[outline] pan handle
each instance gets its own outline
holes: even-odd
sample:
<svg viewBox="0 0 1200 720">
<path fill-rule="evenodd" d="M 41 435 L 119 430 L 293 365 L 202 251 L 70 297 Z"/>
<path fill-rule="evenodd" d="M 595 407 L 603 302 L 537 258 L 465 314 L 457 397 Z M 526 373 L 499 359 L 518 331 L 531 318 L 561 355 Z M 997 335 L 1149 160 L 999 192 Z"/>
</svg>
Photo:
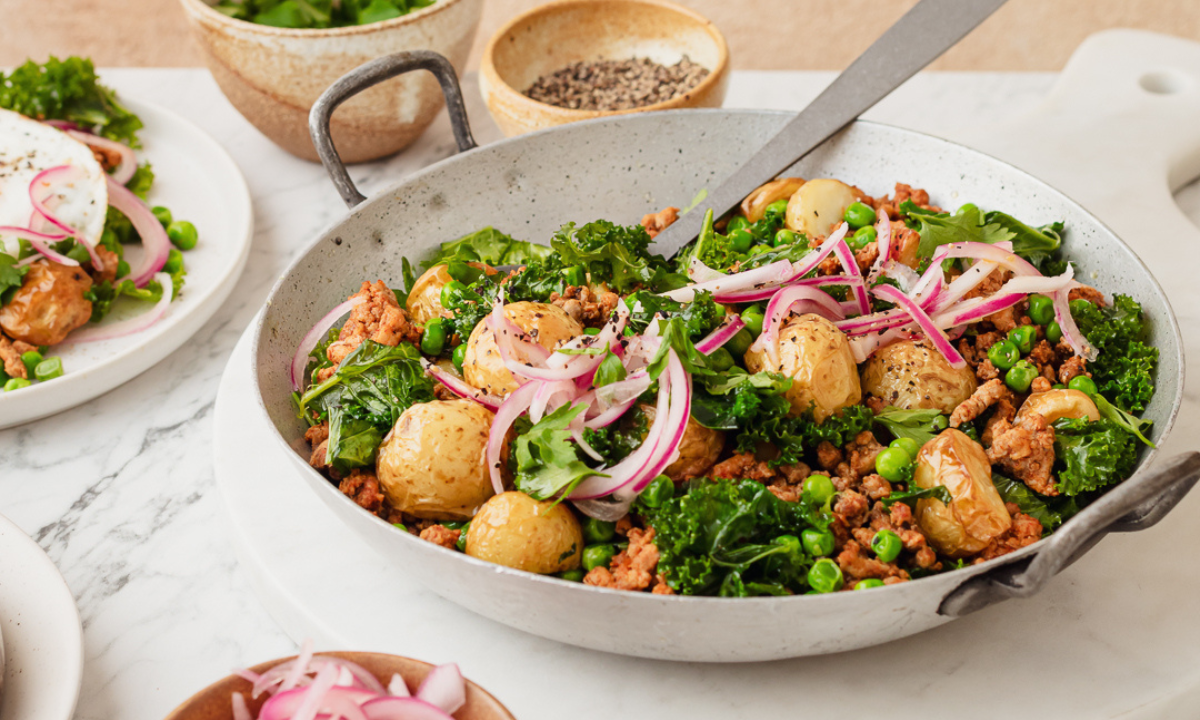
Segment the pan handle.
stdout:
<svg viewBox="0 0 1200 720">
<path fill-rule="evenodd" d="M 344 75 L 323 92 L 311 109 L 309 115 L 309 131 L 318 155 L 331 179 L 347 206 L 352 208 L 366 199 L 356 187 L 334 145 L 330 131 L 330 118 L 340 104 L 357 94 L 381 82 L 414 70 L 426 70 L 432 73 L 438 81 L 445 99 L 453 131 L 460 151 L 465 151 L 476 147 L 465 108 L 462 92 L 454 68 L 444 56 L 432 51 L 422 50 L 395 53 L 366 63 Z"/>
<path fill-rule="evenodd" d="M 1142 471 L 1087 507 L 1050 537 L 1032 558 L 1001 566 L 967 580 L 944 598 L 939 608 L 939 614 L 954 617 L 961 617 L 1003 600 L 1016 597 L 1023 598 L 1036 594 L 1050 579 L 1085 553 L 1108 533 L 1138 531 L 1154 525 L 1176 506 L 1200 479 L 1200 452 L 1189 452 L 1177 456 Z"/>
</svg>

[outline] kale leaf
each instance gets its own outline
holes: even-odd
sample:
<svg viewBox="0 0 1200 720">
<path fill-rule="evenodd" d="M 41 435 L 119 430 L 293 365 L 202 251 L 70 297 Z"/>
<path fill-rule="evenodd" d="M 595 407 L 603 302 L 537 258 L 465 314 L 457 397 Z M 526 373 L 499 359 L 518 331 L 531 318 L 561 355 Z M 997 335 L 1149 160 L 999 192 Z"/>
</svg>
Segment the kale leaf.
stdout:
<svg viewBox="0 0 1200 720">
<path fill-rule="evenodd" d="M 473 261 L 482 262 L 492 265 L 519 265 L 545 259 L 551 255 L 552 251 L 550 247 L 517 240 L 508 235 L 489 226 L 449 242 L 442 243 L 437 254 L 429 261 L 422 263 L 422 267 L 427 268 L 453 261 Z"/>
<path fill-rule="evenodd" d="M 646 415 L 635 406 L 621 417 L 619 421 L 602 428 L 584 430 L 583 439 L 595 451 L 604 458 L 603 464 L 610 467 L 621 461 L 640 446 L 647 433 L 649 423 Z"/>
<path fill-rule="evenodd" d="M 412 344 L 402 343 L 393 347 L 366 340 L 344 359 L 330 378 L 310 388 L 296 402 L 302 418 L 313 424 L 328 419 L 330 427 L 328 462 L 338 471 L 344 473 L 353 468 L 371 464 L 383 437 L 393 426 L 402 413 L 414 404 L 433 400 L 433 381 L 426 375 L 419 362 L 420 354 Z"/>
<path fill-rule="evenodd" d="M 802 592 L 806 587 L 806 572 L 812 561 L 796 539 L 808 527 L 828 527 L 829 517 L 821 509 L 803 503 L 789 503 L 779 500 L 761 482 L 722 480 L 714 482 L 702 479 L 690 482 L 687 491 L 646 512 L 645 522 L 656 530 L 655 542 L 660 552 L 658 569 L 676 592 L 686 595 L 733 595 L 738 596 Z"/>
<path fill-rule="evenodd" d="M 1004 502 L 1016 504 L 1021 512 L 1032 517 L 1041 523 L 1044 533 L 1050 533 L 1081 509 L 1074 497 L 1049 497 L 1040 495 L 1021 482 L 993 472 L 993 483 Z"/>
<path fill-rule="evenodd" d="M 1071 301 L 1071 312 L 1080 330 L 1098 350 L 1098 357 L 1088 366 L 1099 391 L 1121 409 L 1135 413 L 1143 411 L 1154 392 L 1154 374 L 1158 359 L 1158 350 L 1144 342 L 1147 326 L 1140 304 L 1126 295 L 1114 295 L 1112 306 L 1100 307 L 1082 300 Z"/>
<path fill-rule="evenodd" d="M 1055 467 L 1058 478 L 1058 489 L 1063 495 L 1074 496 L 1120 483 L 1130 475 L 1136 463 L 1137 441 L 1134 435 L 1115 423 L 1105 418 L 1091 423 L 1085 419 L 1062 418 L 1052 423 L 1055 430 Z"/>
<path fill-rule="evenodd" d="M 0 72 L 0 108 L 8 109 L 38 120 L 65 120 L 109 139 L 138 148 L 137 132 L 144 126 L 139 118 L 118 102 L 114 91 L 99 83 L 91 59 L 70 56 L 63 61 L 51 56 L 45 64 L 38 64 L 31 60 L 5 74 Z"/>
<path fill-rule="evenodd" d="M 675 301 L 658 294 L 643 290 L 631 294 L 626 299 L 626 303 L 631 310 L 627 325 L 632 331 L 639 334 L 644 333 L 657 314 L 666 319 L 678 318 L 682 320 L 690 339 L 699 340 L 714 330 L 725 318 L 725 307 L 714 301 L 711 293 L 705 291 L 697 292 L 692 302 L 686 303 Z"/>
<path fill-rule="evenodd" d="M 571 440 L 572 436 L 568 426 L 587 406 L 581 403 L 572 405 L 564 405 L 543 418 L 518 437 L 514 444 L 513 457 L 516 468 L 514 483 L 517 489 L 539 500 L 568 494 L 580 481 L 596 472 L 579 459 L 576 445 Z"/>
<path fill-rule="evenodd" d="M 598 220 L 578 227 L 570 222 L 554 234 L 550 244 L 562 266 L 582 265 L 592 278 L 603 278 L 617 293 L 626 294 L 637 286 L 644 286 L 657 291 L 679 287 L 686 283 L 686 278 L 671 273 L 663 258 L 649 253 L 650 237 L 642 225 L 621 226 L 605 220 Z"/>
</svg>

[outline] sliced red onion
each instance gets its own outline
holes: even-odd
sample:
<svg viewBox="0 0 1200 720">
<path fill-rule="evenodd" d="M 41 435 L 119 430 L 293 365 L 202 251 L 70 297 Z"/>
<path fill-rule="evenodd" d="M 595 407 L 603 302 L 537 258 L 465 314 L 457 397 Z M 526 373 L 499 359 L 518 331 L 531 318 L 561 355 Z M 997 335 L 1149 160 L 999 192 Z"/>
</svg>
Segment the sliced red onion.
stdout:
<svg viewBox="0 0 1200 720">
<path fill-rule="evenodd" d="M 392 678 L 387 687 L 387 691 L 391 696 L 400 697 L 407 697 L 411 696 L 408 686 L 403 677 L 398 674 L 393 674 Z"/>
<path fill-rule="evenodd" d="M 1069 289 L 1062 289 L 1051 295 L 1055 312 L 1055 318 L 1061 328 L 1064 338 L 1075 353 L 1089 361 L 1094 361 L 1099 354 L 1097 349 L 1092 345 L 1078 328 L 1071 313 L 1069 305 Z"/>
<path fill-rule="evenodd" d="M 160 284 L 163 289 L 162 296 L 153 308 L 137 316 L 120 321 L 86 328 L 73 332 L 64 340 L 64 344 L 92 342 L 102 341 L 121 337 L 143 331 L 160 321 L 166 314 L 173 298 L 173 284 L 170 274 L 160 273 L 154 277 Z"/>
<path fill-rule="evenodd" d="M 38 232 L 30 229 L 13 226 L 0 226 L 0 235 L 11 235 L 28 240 L 33 248 L 41 255 L 51 261 L 68 266 L 79 266 L 78 262 L 51 249 L 47 243 L 60 241 L 66 238 L 66 234 L 51 234 Z M 34 261 L 26 258 L 30 262 Z"/>
<path fill-rule="evenodd" d="M 854 295 L 859 314 L 869 314 L 871 310 L 870 301 L 854 254 L 844 242 L 838 242 L 834 249 L 850 280 L 849 285 Z"/>
<path fill-rule="evenodd" d="M 877 237 L 878 257 L 875 264 L 880 267 L 889 262 L 891 258 L 892 235 L 890 218 L 886 212 L 881 212 L 875 226 Z"/>
<path fill-rule="evenodd" d="M 696 283 L 661 294 L 678 302 L 693 302 L 696 292 L 707 291 L 717 295 L 770 286 L 776 286 L 794 275 L 792 263 L 786 260 L 779 260 L 767 265 L 742 272 L 730 274 L 718 279 Z"/>
<path fill-rule="evenodd" d="M 998 293 L 986 298 L 975 298 L 960 303 L 934 317 L 936 323 L 943 328 L 950 328 L 981 320 L 988 316 L 1013 306 L 1026 297 L 1019 293 L 1008 294 Z"/>
<path fill-rule="evenodd" d="M 642 471 L 640 479 L 635 478 L 632 485 L 630 500 L 641 492 L 654 479 L 679 457 L 679 451 L 690 415 L 692 393 L 691 378 L 685 370 L 672 349 L 668 359 L 668 372 L 671 386 L 670 413 L 666 426 L 670 433 L 670 439 L 655 449 L 654 456 L 648 466 Z"/>
<path fill-rule="evenodd" d="M 922 308 L 898 289 L 889 285 L 881 285 L 872 289 L 873 293 L 885 301 L 894 303 L 907 311 L 933 345 L 945 358 L 950 365 L 955 368 L 965 367 L 966 361 L 957 350 L 938 326 Z"/>
<path fill-rule="evenodd" d="M 300 679 L 308 672 L 308 668 L 313 656 L 313 642 L 310 638 L 306 638 L 302 644 L 301 651 L 299 655 L 294 662 L 293 666 L 281 683 L 279 690 L 286 691 L 295 687 Z"/>
<path fill-rule="evenodd" d="M 452 716 L 446 713 L 442 709 L 414 697 L 383 697 L 367 702 L 362 706 L 362 710 L 368 720 L 454 720 Z"/>
<path fill-rule="evenodd" d="M 55 119 L 48 119 L 40 121 L 44 124 L 60 130 L 81 130 L 80 126 L 73 122 Z"/>
<path fill-rule="evenodd" d="M 486 457 L 494 491 L 498 494 L 505 492 L 501 464 L 501 456 L 507 434 L 516 419 L 527 411 L 537 390 L 537 384 L 531 383 L 522 386 L 508 395 L 496 411 L 489 434 L 486 450 Z"/>
<path fill-rule="evenodd" d="M 695 283 L 700 283 L 721 280 L 727 278 L 728 274 L 717 270 L 708 266 L 694 256 L 690 261 L 686 274 Z"/>
<path fill-rule="evenodd" d="M 701 354 L 708 355 L 724 345 L 738 333 L 746 325 L 738 315 L 727 315 L 723 322 L 707 336 L 696 343 L 695 347 Z"/>
<path fill-rule="evenodd" d="M 368 703 L 385 696 L 375 692 L 359 688 L 317 685 L 318 681 L 328 682 L 328 678 L 322 679 L 318 672 L 318 679 L 303 687 L 277 693 L 264 703 L 257 720 L 295 720 L 302 717 L 325 719 L 335 717 L 354 718 L 365 720 L 369 718 L 362 708 Z M 337 670 L 331 669 L 328 677 L 335 677 Z M 308 702 L 313 703 L 310 711 Z"/>
<path fill-rule="evenodd" d="M 570 380 L 539 382 L 528 410 L 530 420 L 536 424 L 542 420 L 545 415 L 553 412 L 564 405 L 574 400 L 579 394 L 577 386 Z"/>
<path fill-rule="evenodd" d="M 160 271 L 167 261 L 171 245 L 163 226 L 144 202 L 125 187 L 117 183 L 109 176 L 106 180 L 108 186 L 109 204 L 126 215 L 141 238 L 143 249 L 142 256 L 137 267 L 132 269 L 128 277 L 139 287 L 143 287 L 154 274 Z"/>
<path fill-rule="evenodd" d="M 572 430 L 572 438 L 576 443 L 589 457 L 598 462 L 604 462 L 604 457 L 593 448 L 585 439 L 581 431 Z"/>
<path fill-rule="evenodd" d="M 86 249 L 93 266 L 98 271 L 104 271 L 103 261 L 97 253 L 91 240 L 80 235 L 77 230 L 56 217 L 46 203 L 47 198 L 53 194 L 53 189 L 56 184 L 69 182 L 81 172 L 76 166 L 62 165 L 42 171 L 31 181 L 28 191 L 31 203 L 35 211 L 47 222 L 61 230 L 67 235 L 75 237 L 76 241 Z"/>
<path fill-rule="evenodd" d="M 844 239 L 849 226 L 844 222 L 815 250 L 804 256 L 800 261 L 791 264 L 791 276 L 778 281 L 759 284 L 744 290 L 729 290 L 719 293 L 714 293 L 714 299 L 719 302 L 728 303 L 738 303 L 755 302 L 768 299 L 777 291 L 780 286 L 800 281 L 803 277 L 817 268 L 840 245 L 845 246 Z M 732 277 L 740 277 L 741 273 Z"/>
<path fill-rule="evenodd" d="M 460 378 L 445 370 L 436 364 L 422 358 L 421 363 L 427 373 L 456 395 L 462 398 L 471 400 L 493 412 L 498 409 L 503 400 L 472 386 Z"/>
<path fill-rule="evenodd" d="M 1011 251 L 1011 243 L 998 243 L 992 244 L 976 242 L 966 242 L 943 245 L 935 252 L 931 261 L 931 267 L 946 259 L 957 258 L 968 258 L 993 262 L 1019 276 L 1032 275 L 1037 276 L 1042 274 L 1031 264 Z"/>
<path fill-rule="evenodd" d="M 335 684 L 338 672 L 334 666 L 327 666 L 319 670 L 311 685 L 303 690 L 299 705 L 290 716 L 290 720 L 314 720 L 323 703 Z M 276 718 L 269 715 L 265 705 L 260 715 L 260 720 L 283 720 L 283 718 Z M 286 697 L 286 694 L 282 693 L 273 697 L 266 705 L 280 698 Z"/>
<path fill-rule="evenodd" d="M 465 704 L 465 684 L 458 666 L 452 663 L 437 666 L 431 670 L 422 682 L 415 695 L 419 699 L 438 707 L 446 713 L 453 714 Z"/>
<path fill-rule="evenodd" d="M 233 720 L 254 720 L 248 708 L 244 697 L 241 693 L 235 692 L 232 696 L 231 702 L 232 706 L 232 714 Z"/>
<path fill-rule="evenodd" d="M 1069 262 L 1066 269 L 1062 274 L 1055 276 L 1023 276 L 1011 278 L 996 293 L 1020 293 L 1025 295 L 1039 293 L 1048 295 L 1061 290 L 1069 290 L 1076 284 L 1073 279 L 1074 269 Z"/>
<path fill-rule="evenodd" d="M 845 317 L 840 304 L 825 292 L 808 286 L 797 285 L 784 288 L 774 295 L 768 304 L 764 314 L 763 330 L 750 348 L 760 351 L 765 350 L 772 363 L 778 363 L 778 335 L 783 322 L 793 311 L 801 313 L 812 313 L 834 321 L 840 320 Z"/>
<path fill-rule="evenodd" d="M 357 306 L 365 301 L 365 296 L 355 295 L 334 308 L 316 323 L 302 338 L 290 366 L 290 378 L 293 391 L 299 391 L 309 359 L 309 354 L 339 320 Z"/>
<path fill-rule="evenodd" d="M 137 160 L 133 150 L 122 143 L 89 133 L 67 128 L 59 128 L 71 137 L 89 146 L 114 151 L 120 154 L 121 159 L 120 163 L 111 174 L 111 178 L 122 185 L 126 184 L 133 176 L 137 168 Z"/>
</svg>

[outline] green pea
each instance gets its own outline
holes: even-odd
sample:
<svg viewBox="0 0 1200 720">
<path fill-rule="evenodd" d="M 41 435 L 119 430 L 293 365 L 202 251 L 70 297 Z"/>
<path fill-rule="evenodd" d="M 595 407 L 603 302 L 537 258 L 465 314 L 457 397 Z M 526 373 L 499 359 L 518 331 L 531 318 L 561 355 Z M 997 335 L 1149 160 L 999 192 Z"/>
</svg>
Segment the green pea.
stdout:
<svg viewBox="0 0 1200 720">
<path fill-rule="evenodd" d="M 731 353 L 724 347 L 720 347 L 709 354 L 709 366 L 718 372 L 723 372 L 734 366 L 735 361 Z"/>
<path fill-rule="evenodd" d="M 1005 379 L 1006 385 L 1015 392 L 1022 393 L 1027 392 L 1033 381 L 1039 374 L 1038 370 L 1033 364 L 1026 360 L 1021 360 L 1006 372 Z"/>
<path fill-rule="evenodd" d="M 163 271 L 172 274 L 180 272 L 183 268 L 183 258 L 182 253 L 177 249 L 173 248 L 169 250 L 168 259 L 163 268 Z"/>
<path fill-rule="evenodd" d="M 764 217 L 785 217 L 788 204 L 788 199 L 780 199 L 769 204 L 764 211 Z"/>
<path fill-rule="evenodd" d="M 897 534 L 890 530 L 885 529 L 877 532 L 871 543 L 871 547 L 880 561 L 887 563 L 893 562 L 899 555 L 903 547 L 903 543 Z"/>
<path fill-rule="evenodd" d="M 445 346 L 446 338 L 446 333 L 443 318 L 440 317 L 429 320 L 426 325 L 421 339 L 420 348 L 423 353 L 429 356 L 436 356 L 440 355 Z"/>
<path fill-rule="evenodd" d="M 880 452 L 876 459 L 876 472 L 890 482 L 906 482 L 911 476 L 913 459 L 904 449 L 890 447 Z"/>
<path fill-rule="evenodd" d="M 730 353 L 737 357 L 743 357 L 755 340 L 753 336 L 748 329 L 743 328 L 728 341 L 724 347 L 728 349 Z"/>
<path fill-rule="evenodd" d="M 447 272 L 453 280 L 465 283 L 470 282 L 473 278 L 475 269 L 466 263 L 456 260 L 450 262 L 447 266 Z"/>
<path fill-rule="evenodd" d="M 816 557 L 827 556 L 833 552 L 835 543 L 835 538 L 831 532 L 814 529 L 805 529 L 801 535 L 801 541 L 804 548 L 808 553 Z"/>
<path fill-rule="evenodd" d="M 1067 388 L 1080 391 L 1092 397 L 1099 392 L 1096 384 L 1093 379 L 1085 375 L 1081 375 L 1073 378 L 1067 383 Z"/>
<path fill-rule="evenodd" d="M 565 571 L 559 574 L 559 577 L 564 580 L 571 582 L 582 582 L 582 581 L 586 574 L 583 570 L 577 569 Z"/>
<path fill-rule="evenodd" d="M 1032 350 L 1036 340 L 1037 332 L 1035 327 L 1031 325 L 1026 325 L 1014 328 L 1008 332 L 1008 340 L 1015 345 L 1022 355 L 1028 354 Z"/>
<path fill-rule="evenodd" d="M 1028 314 L 1035 324 L 1046 326 L 1055 319 L 1054 313 L 1053 300 L 1047 296 L 1034 294 L 1030 296 L 1028 300 L 1029 305 Z"/>
<path fill-rule="evenodd" d="M 185 221 L 172 221 L 167 228 L 167 234 L 171 243 L 181 250 L 191 250 L 196 246 L 198 239 L 198 234 L 196 228 L 191 222 Z"/>
<path fill-rule="evenodd" d="M 876 222 L 876 213 L 871 207 L 861 202 L 854 202 L 847 207 L 844 213 L 844 220 L 853 228 L 859 228 L 872 225 Z"/>
<path fill-rule="evenodd" d="M 163 226 L 165 228 L 169 226 L 173 221 L 173 216 L 171 211 L 167 208 L 163 206 L 156 206 L 151 209 L 153 214 Z"/>
<path fill-rule="evenodd" d="M 811 475 L 803 481 L 803 493 L 808 495 L 816 504 L 824 504 L 836 494 L 836 489 L 831 480 L 828 476 L 820 474 Z"/>
<path fill-rule="evenodd" d="M 832 559 L 822 558 L 815 563 L 809 570 L 807 576 L 808 583 L 816 593 L 826 593 L 835 592 L 843 587 L 844 581 L 841 569 Z"/>
<path fill-rule="evenodd" d="M 123 259 L 118 262 L 117 271 L 117 279 L 123 278 L 129 275 L 131 271 L 131 266 Z"/>
<path fill-rule="evenodd" d="M 894 440 L 889 444 L 889 448 L 897 448 L 903 450 L 911 460 L 909 461 L 915 461 L 921 446 L 915 439 L 904 437 L 906 438 L 898 438 Z"/>
<path fill-rule="evenodd" d="M 756 337 L 761 334 L 765 318 L 762 306 L 756 304 L 749 307 L 742 311 L 740 317 L 749 332 Z"/>
<path fill-rule="evenodd" d="M 582 286 L 587 284 L 587 270 L 581 265 L 574 265 L 566 270 L 566 281 L 569 286 Z"/>
<path fill-rule="evenodd" d="M 639 502 L 646 507 L 653 508 L 660 507 L 674 497 L 674 483 L 667 475 L 657 475 L 642 491 L 638 498 Z"/>
<path fill-rule="evenodd" d="M 877 238 L 877 232 L 873 226 L 865 226 L 855 231 L 848 242 L 851 248 L 855 250 L 860 250 L 870 244 L 876 242 Z"/>
<path fill-rule="evenodd" d="M 29 387 L 32 383 L 28 380 L 23 378 L 10 378 L 4 385 L 4 390 L 7 392 Z"/>
<path fill-rule="evenodd" d="M 781 246 L 792 245 L 800 240 L 800 236 L 792 230 L 786 229 L 781 229 L 775 233 L 773 241 L 774 246 L 779 247 Z"/>
<path fill-rule="evenodd" d="M 881 580 L 876 578 L 869 578 L 860 581 L 854 585 L 854 590 L 863 590 L 884 587 L 885 583 Z"/>
<path fill-rule="evenodd" d="M 1052 344 L 1056 344 L 1062 339 L 1062 331 L 1058 321 L 1053 321 L 1048 325 L 1046 327 L 1046 339 Z"/>
<path fill-rule="evenodd" d="M 451 356 L 453 364 L 460 373 L 463 372 L 463 366 L 467 349 L 467 343 L 464 342 L 455 347 Z"/>
<path fill-rule="evenodd" d="M 607 567 L 617 552 L 616 546 L 612 544 L 596 544 L 584 547 L 582 558 L 583 567 L 587 572 L 597 567 Z"/>
<path fill-rule="evenodd" d="M 727 223 L 725 231 L 727 236 L 731 236 L 733 232 L 748 228 L 751 224 L 747 218 L 740 215 L 731 217 Z"/>
<path fill-rule="evenodd" d="M 1009 370 L 1020 358 L 1020 351 L 1014 343 L 1008 340 L 1004 340 L 994 344 L 988 349 L 987 354 L 988 358 L 994 366 L 1000 370 Z"/>
<path fill-rule="evenodd" d="M 582 531 L 585 542 L 592 544 L 609 542 L 615 535 L 616 523 L 604 521 L 589 517 L 586 517 L 582 525 Z"/>
<path fill-rule="evenodd" d="M 38 363 L 34 369 L 33 374 L 36 379 L 40 381 L 47 381 L 59 377 L 63 375 L 63 370 L 62 359 L 56 356 L 47 358 Z"/>
<path fill-rule="evenodd" d="M 932 425 L 935 430 L 940 432 L 948 427 L 948 420 L 945 415 L 938 415 L 932 420 Z"/>
<path fill-rule="evenodd" d="M 32 374 L 37 365 L 43 361 L 43 356 L 40 352 L 31 350 L 22 354 L 20 358 L 26 369 L 28 374 Z"/>
<path fill-rule="evenodd" d="M 1062 390 L 1067 389 L 1066 385 L 1061 383 L 1057 383 L 1053 385 L 1052 384 L 1052 389 L 1058 390 Z"/>
<path fill-rule="evenodd" d="M 596 369 L 593 380 L 593 387 L 602 387 L 625 379 L 626 375 L 626 371 L 619 357 L 609 351 Z"/>
<path fill-rule="evenodd" d="M 464 294 L 470 292 L 468 287 L 463 283 L 457 280 L 452 280 L 444 285 L 440 292 L 439 299 L 443 308 L 450 308 L 456 305 Z"/>
<path fill-rule="evenodd" d="M 1088 312 L 1092 309 L 1092 304 L 1086 300 L 1078 297 L 1077 299 L 1069 301 L 1069 308 L 1073 318 Z"/>
<path fill-rule="evenodd" d="M 465 552 L 467 544 L 467 534 L 471 524 L 469 520 L 463 526 L 459 537 L 456 543 L 456 549 L 461 552 Z"/>
<path fill-rule="evenodd" d="M 737 229 L 729 232 L 727 236 L 734 251 L 741 253 L 747 252 L 754 244 L 754 236 L 746 230 L 742 229 Z"/>
</svg>

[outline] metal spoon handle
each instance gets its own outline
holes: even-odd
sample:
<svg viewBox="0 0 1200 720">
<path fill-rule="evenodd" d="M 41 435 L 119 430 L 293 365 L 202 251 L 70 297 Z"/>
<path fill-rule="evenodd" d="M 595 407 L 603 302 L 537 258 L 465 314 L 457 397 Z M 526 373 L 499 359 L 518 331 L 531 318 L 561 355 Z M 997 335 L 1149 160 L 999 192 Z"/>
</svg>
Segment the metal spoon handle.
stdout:
<svg viewBox="0 0 1200 720">
<path fill-rule="evenodd" d="M 947 50 L 1001 6 L 1007 0 L 922 0 L 881 36 L 815 99 L 699 205 L 656 237 L 654 251 L 670 257 L 699 234 L 706 211 L 711 208 L 718 217 L 736 205 L 761 184 L 775 177 L 867 110 Z"/>
</svg>

